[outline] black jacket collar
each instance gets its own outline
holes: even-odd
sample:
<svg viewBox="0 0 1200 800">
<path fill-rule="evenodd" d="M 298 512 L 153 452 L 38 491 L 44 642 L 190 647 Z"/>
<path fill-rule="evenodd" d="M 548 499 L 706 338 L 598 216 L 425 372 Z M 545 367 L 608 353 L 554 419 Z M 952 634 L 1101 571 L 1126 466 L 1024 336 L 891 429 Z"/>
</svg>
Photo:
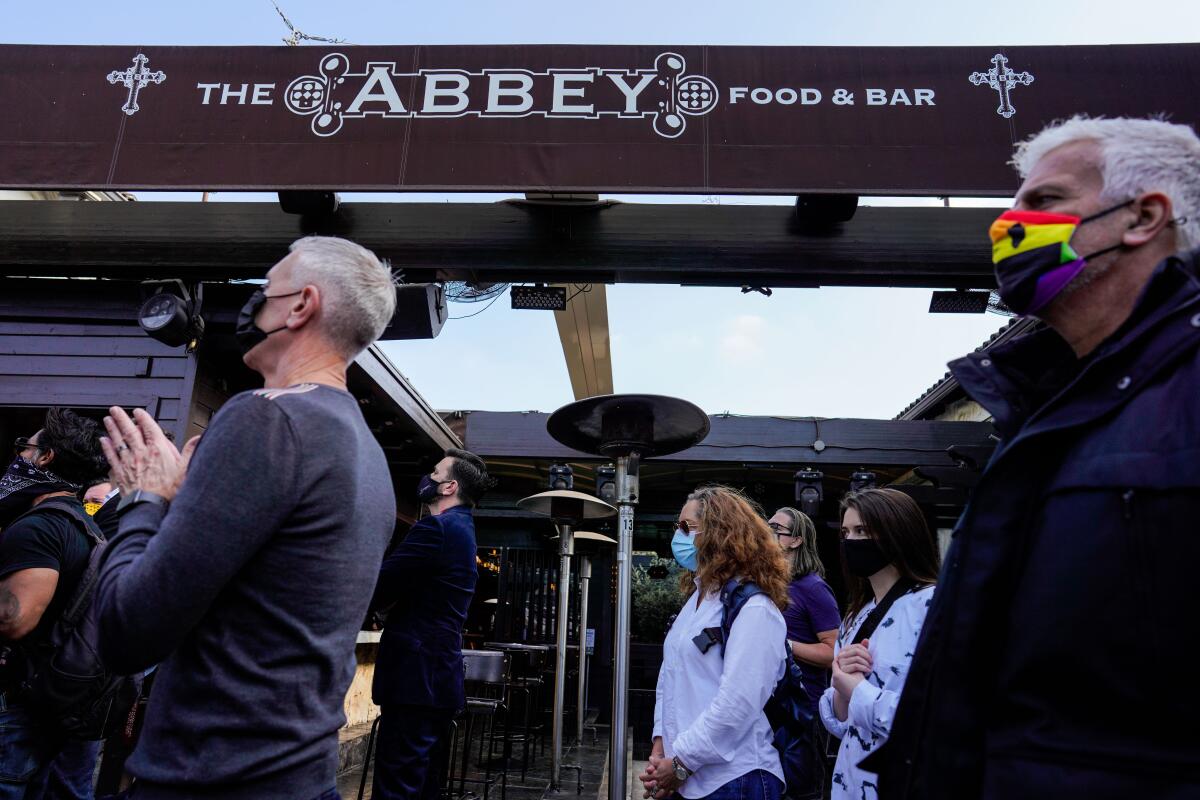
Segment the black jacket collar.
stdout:
<svg viewBox="0 0 1200 800">
<path fill-rule="evenodd" d="M 1044 423 L 1068 424 L 1095 416 L 1136 393 L 1135 388 L 1186 346 L 1200 341 L 1200 249 L 1165 260 L 1156 268 L 1128 320 L 1093 352 L 1080 360 L 1061 336 L 1046 326 L 992 350 L 975 352 L 949 365 L 965 391 L 991 413 L 1001 436 L 1008 441 L 1027 429 L 1045 427 Z M 1065 417 L 1059 412 L 1078 386 L 1086 384 L 1098 390 L 1088 399 L 1089 407 L 1075 407 Z"/>
</svg>

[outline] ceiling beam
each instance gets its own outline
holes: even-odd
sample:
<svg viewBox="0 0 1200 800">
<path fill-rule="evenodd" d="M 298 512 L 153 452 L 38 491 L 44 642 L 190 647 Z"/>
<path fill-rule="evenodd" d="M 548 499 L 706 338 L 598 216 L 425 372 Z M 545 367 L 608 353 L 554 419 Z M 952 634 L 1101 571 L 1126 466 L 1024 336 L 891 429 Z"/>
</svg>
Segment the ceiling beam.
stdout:
<svg viewBox="0 0 1200 800">
<path fill-rule="evenodd" d="M 862 207 L 851 221 L 821 231 L 803 228 L 789 205 L 636 204 L 632 203 L 542 204 L 518 200 L 498 203 L 346 203 L 334 216 L 318 220 L 286 214 L 274 203 L 80 203 L 0 201 L 0 275 L 95 276 L 135 279 L 170 277 L 216 280 L 262 276 L 296 238 L 314 233 L 349 237 L 385 256 L 413 282 L 454 279 L 488 282 L 661 283 L 693 285 L 790 287 L 827 285 L 989 288 L 994 287 L 987 230 L 995 209 Z"/>
<path fill-rule="evenodd" d="M 568 301 L 566 309 L 554 313 L 575 400 L 614 393 L 606 294 L 606 287 L 602 284 L 566 285 Z"/>
<path fill-rule="evenodd" d="M 969 446 L 987 450 L 995 447 L 994 428 L 990 423 L 715 415 L 710 417 L 711 431 L 703 442 L 684 451 L 648 462 L 737 463 L 758 468 L 783 468 L 792 465 L 859 467 L 928 465 L 935 466 L 955 466 L 955 462 L 947 450 L 952 446 Z M 604 461 L 602 457 L 578 452 L 555 441 L 546 430 L 548 414 L 537 412 L 473 412 L 466 413 L 464 440 L 468 448 L 486 458 L 531 459 L 578 462 Z"/>
</svg>

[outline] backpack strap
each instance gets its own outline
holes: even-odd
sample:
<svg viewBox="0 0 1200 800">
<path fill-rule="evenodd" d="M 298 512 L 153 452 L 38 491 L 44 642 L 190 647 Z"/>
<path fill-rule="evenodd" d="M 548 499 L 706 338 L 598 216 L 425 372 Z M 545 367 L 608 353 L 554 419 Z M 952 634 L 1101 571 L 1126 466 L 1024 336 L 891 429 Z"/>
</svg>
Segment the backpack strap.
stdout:
<svg viewBox="0 0 1200 800">
<path fill-rule="evenodd" d="M 72 519 L 76 524 L 77 529 L 89 540 L 89 545 L 94 546 L 104 542 L 105 538 L 93 519 L 87 515 L 77 501 L 72 503 L 72 498 L 62 497 L 52 497 L 35 506 L 18 516 L 10 525 L 15 524 L 18 520 L 39 514 L 46 511 L 57 511 Z"/>
<path fill-rule="evenodd" d="M 874 608 L 855 632 L 853 638 L 846 640 L 850 644 L 857 643 L 871 636 L 896 600 L 921 586 L 916 582 L 902 577 L 893 586 L 879 603 Z"/>
<path fill-rule="evenodd" d="M 692 641 L 702 653 L 706 653 L 714 645 L 719 645 L 723 657 L 732 626 L 745 603 L 756 594 L 762 594 L 763 590 L 756 584 L 751 581 L 742 581 L 734 577 L 725 583 L 719 596 L 722 606 L 721 626 L 703 629 Z"/>
<path fill-rule="evenodd" d="M 751 581 L 740 581 L 735 578 L 727 581 L 721 592 L 722 613 L 721 636 L 720 641 L 722 657 L 724 653 L 734 622 L 747 601 L 755 595 L 764 593 L 762 589 L 756 584 Z"/>
<path fill-rule="evenodd" d="M 76 523 L 76 527 L 89 541 L 90 554 L 87 566 L 81 576 L 74 592 L 59 617 L 59 624 L 67 631 L 73 630 L 82 618 L 90 604 L 98 578 L 100 561 L 96 556 L 98 548 L 103 548 L 107 542 L 93 519 L 85 513 L 79 504 L 66 497 L 55 497 L 44 501 L 18 517 L 20 519 L 47 511 L 61 513 Z"/>
</svg>

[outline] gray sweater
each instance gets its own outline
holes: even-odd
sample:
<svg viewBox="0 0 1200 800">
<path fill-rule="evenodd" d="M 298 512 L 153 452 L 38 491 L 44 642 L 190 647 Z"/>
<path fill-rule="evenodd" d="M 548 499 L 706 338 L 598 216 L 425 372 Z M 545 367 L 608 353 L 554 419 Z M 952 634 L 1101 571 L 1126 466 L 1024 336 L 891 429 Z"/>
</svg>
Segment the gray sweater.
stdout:
<svg viewBox="0 0 1200 800">
<path fill-rule="evenodd" d="M 230 400 L 214 418 L 192 460 L 185 483 L 165 515 L 154 505 L 143 504 L 126 511 L 105 558 L 97 594 L 103 659 L 114 670 L 130 674 L 160 664 L 141 737 L 128 769 L 140 780 L 138 799 L 201 797 L 307 800 L 334 786 L 337 763 L 337 731 L 344 723 L 343 700 L 355 670 L 355 644 L 395 522 L 395 499 L 385 458 L 350 394 L 326 386 L 308 385 L 243 393 Z"/>
</svg>

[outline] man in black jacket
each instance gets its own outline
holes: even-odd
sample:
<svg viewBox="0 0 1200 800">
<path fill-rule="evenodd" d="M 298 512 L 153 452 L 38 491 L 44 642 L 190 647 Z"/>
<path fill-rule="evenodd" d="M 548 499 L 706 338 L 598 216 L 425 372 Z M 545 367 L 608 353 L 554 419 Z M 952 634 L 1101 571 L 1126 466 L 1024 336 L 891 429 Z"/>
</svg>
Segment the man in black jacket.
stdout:
<svg viewBox="0 0 1200 800">
<path fill-rule="evenodd" d="M 388 612 L 375 671 L 372 697 L 382 710 L 376 759 L 373 796 L 382 800 L 432 800 L 437 797 L 445 740 L 451 717 L 464 705 L 462 633 L 477 581 L 476 546 L 472 509 L 490 483 L 484 460 L 467 451 L 452 449 L 418 485 L 418 498 L 430 511 L 384 559 L 372 605 Z"/>
<path fill-rule="evenodd" d="M 1200 698 L 1183 655 L 1197 623 L 1191 583 L 1200 554 L 1200 284 L 1196 252 L 1183 252 L 1200 242 L 1200 139 L 1186 126 L 1151 120 L 1074 118 L 1046 129 L 1017 148 L 1015 163 L 1024 179 L 1013 209 L 993 225 L 994 259 L 1002 298 L 1017 312 L 1038 316 L 1049 326 L 1004 346 L 970 355 L 950 365 L 962 386 L 992 414 L 1002 441 L 985 471 L 955 533 L 887 743 L 863 765 L 880 773 L 879 794 L 884 800 L 959 798 L 1179 798 L 1200 797 Z"/>
</svg>

